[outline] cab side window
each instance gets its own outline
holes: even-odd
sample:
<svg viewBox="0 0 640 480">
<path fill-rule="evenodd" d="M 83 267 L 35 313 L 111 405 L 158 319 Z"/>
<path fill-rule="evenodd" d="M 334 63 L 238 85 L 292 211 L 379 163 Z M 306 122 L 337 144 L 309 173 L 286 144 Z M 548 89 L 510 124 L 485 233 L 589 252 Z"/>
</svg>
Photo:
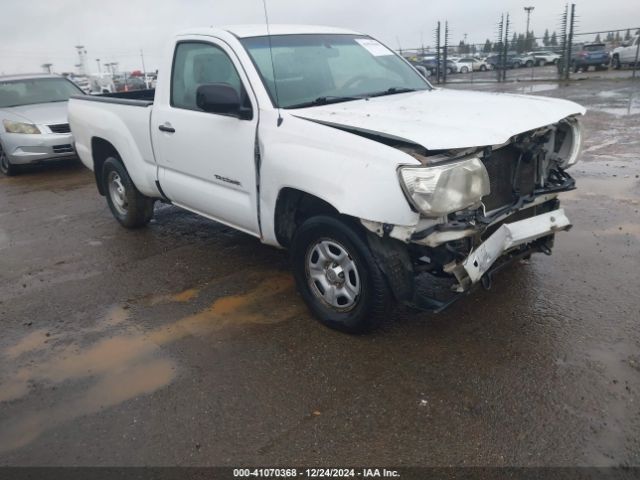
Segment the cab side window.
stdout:
<svg viewBox="0 0 640 480">
<path fill-rule="evenodd" d="M 246 98 L 243 89 L 241 80 L 229 56 L 220 48 L 210 44 L 198 42 L 182 42 L 177 45 L 175 55 L 172 75 L 171 92 L 171 106 L 178 108 L 200 111 L 196 103 L 196 95 L 198 87 L 206 84 L 223 83 L 231 86 L 237 91 L 240 98 Z"/>
</svg>

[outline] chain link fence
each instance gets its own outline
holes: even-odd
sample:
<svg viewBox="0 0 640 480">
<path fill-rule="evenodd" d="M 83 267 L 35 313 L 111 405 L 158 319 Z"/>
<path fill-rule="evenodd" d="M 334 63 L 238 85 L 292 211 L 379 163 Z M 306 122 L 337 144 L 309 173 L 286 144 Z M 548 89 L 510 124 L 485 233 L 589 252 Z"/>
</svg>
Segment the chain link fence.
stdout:
<svg viewBox="0 0 640 480">
<path fill-rule="evenodd" d="M 530 31 L 518 34 L 514 30 L 508 13 L 501 15 L 496 27 L 495 39 L 488 39 L 483 43 L 467 43 L 466 38 L 455 45 L 451 45 L 451 28 L 447 21 L 438 21 L 434 33 L 434 45 L 398 50 L 401 54 L 428 75 L 432 83 L 440 84 L 447 83 L 501 82 L 510 81 L 553 81 L 589 78 L 640 78 L 640 27 L 584 32 L 578 30 L 578 17 L 575 4 L 567 5 L 559 16 L 558 30 L 537 37 Z"/>
</svg>

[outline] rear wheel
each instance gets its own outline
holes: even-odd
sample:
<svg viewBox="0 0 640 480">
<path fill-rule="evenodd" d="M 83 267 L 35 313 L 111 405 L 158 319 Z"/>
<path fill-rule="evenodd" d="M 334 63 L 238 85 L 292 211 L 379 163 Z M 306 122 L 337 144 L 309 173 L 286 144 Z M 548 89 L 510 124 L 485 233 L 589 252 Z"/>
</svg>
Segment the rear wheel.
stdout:
<svg viewBox="0 0 640 480">
<path fill-rule="evenodd" d="M 132 229 L 144 226 L 150 221 L 153 216 L 154 200 L 140 193 L 133 183 L 121 161 L 115 157 L 109 157 L 105 162 L 103 166 L 103 183 L 105 190 L 109 207 L 113 215 L 124 227 Z"/>
<path fill-rule="evenodd" d="M 487 67 L 485 65 L 481 65 L 480 67 L 480 71 L 484 71 L 483 72 L 487 70 Z"/>
<path fill-rule="evenodd" d="M 461 68 L 461 73 L 465 74 L 469 72 L 469 69 L 465 66 Z"/>
<path fill-rule="evenodd" d="M 349 333 L 362 333 L 369 332 L 377 328 L 385 317 L 393 300 L 385 279 L 364 237 L 352 227 L 340 219 L 328 216 L 316 216 L 305 221 L 298 229 L 293 239 L 291 253 L 292 265 L 298 289 L 310 309 L 320 322 L 333 329 Z"/>
<path fill-rule="evenodd" d="M 16 174 L 18 169 L 19 168 L 12 164 L 11 163 L 2 146 L 0 143 L 0 172 L 7 176 L 12 176 Z"/>
</svg>

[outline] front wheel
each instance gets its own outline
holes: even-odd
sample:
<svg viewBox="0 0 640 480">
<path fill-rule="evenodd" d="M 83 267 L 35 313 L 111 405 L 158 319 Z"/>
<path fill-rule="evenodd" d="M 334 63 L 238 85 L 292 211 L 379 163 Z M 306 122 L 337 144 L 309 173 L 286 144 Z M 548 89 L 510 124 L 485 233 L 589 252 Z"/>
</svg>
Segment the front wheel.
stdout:
<svg viewBox="0 0 640 480">
<path fill-rule="evenodd" d="M 528 60 L 525 65 L 526 65 L 527 68 L 532 68 L 534 66 L 534 62 L 530 60 Z"/>
<path fill-rule="evenodd" d="M 481 65 L 480 67 L 480 71 L 484 72 L 485 70 L 486 72 L 487 68 L 485 65 Z"/>
<path fill-rule="evenodd" d="M 612 67 L 617 70 L 621 69 L 621 65 L 620 60 L 618 55 L 615 55 L 612 60 Z"/>
<path fill-rule="evenodd" d="M 333 329 L 353 334 L 369 332 L 379 327 L 393 301 L 385 279 L 365 239 L 356 229 L 340 219 L 328 216 L 316 216 L 307 220 L 299 227 L 292 242 L 291 257 L 294 274 L 298 289 L 310 309 L 320 322 Z"/>
<path fill-rule="evenodd" d="M 0 144 L 0 172 L 7 176 L 14 176 L 17 172 L 17 167 L 11 163 L 8 157 L 3 149 L 2 144 Z"/>
<path fill-rule="evenodd" d="M 469 72 L 467 71 L 469 71 L 467 67 L 462 67 L 461 69 L 461 73 L 465 74 Z"/>
<path fill-rule="evenodd" d="M 105 162 L 103 168 L 103 183 L 105 190 L 109 207 L 114 217 L 125 227 L 131 229 L 143 227 L 153 218 L 154 200 L 140 193 L 133 183 L 127 171 L 121 161 L 115 157 L 109 157 Z"/>
</svg>

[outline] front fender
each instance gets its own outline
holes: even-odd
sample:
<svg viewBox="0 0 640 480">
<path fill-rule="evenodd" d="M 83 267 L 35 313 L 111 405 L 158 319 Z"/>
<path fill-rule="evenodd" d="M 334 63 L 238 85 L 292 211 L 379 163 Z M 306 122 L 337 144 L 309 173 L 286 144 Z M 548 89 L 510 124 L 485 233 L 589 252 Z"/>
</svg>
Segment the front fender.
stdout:
<svg viewBox="0 0 640 480">
<path fill-rule="evenodd" d="M 407 226 L 416 225 L 420 216 L 412 210 L 402 191 L 397 174 L 397 167 L 401 164 L 418 164 L 415 159 L 395 148 L 337 129 L 283 113 L 283 123 L 278 127 L 275 112 L 262 112 L 259 130 L 259 143 L 261 155 L 260 176 L 260 205 L 263 239 L 267 243 L 277 244 L 274 225 L 276 203 L 281 189 L 289 187 L 311 194 L 329 203 L 340 213 L 369 221 Z"/>
</svg>

